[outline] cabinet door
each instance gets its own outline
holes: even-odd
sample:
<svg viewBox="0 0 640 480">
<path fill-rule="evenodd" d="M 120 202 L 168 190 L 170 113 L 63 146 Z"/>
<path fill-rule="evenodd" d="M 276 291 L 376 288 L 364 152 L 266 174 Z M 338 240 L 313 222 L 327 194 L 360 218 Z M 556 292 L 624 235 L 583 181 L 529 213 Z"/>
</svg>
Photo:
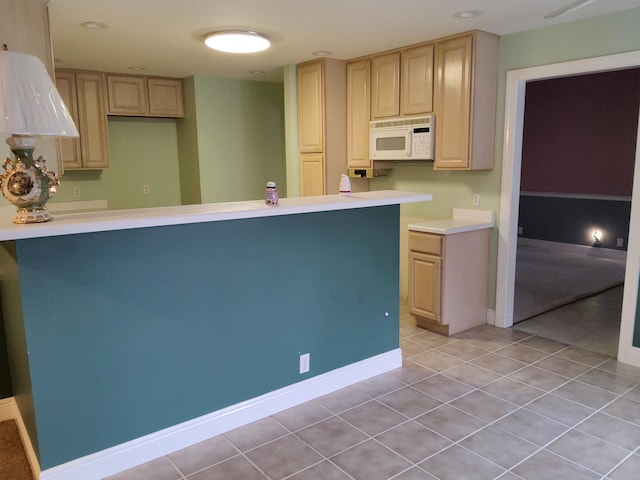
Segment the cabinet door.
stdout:
<svg viewBox="0 0 640 480">
<path fill-rule="evenodd" d="M 371 119 L 398 116 L 400 113 L 400 52 L 391 53 L 373 57 L 372 62 L 372 70 L 371 115 Z"/>
<path fill-rule="evenodd" d="M 149 103 L 149 113 L 152 116 L 167 117 L 184 117 L 182 81 L 178 79 L 148 78 L 147 80 Z"/>
<path fill-rule="evenodd" d="M 149 111 L 144 77 L 138 76 L 125 76 L 107 75 L 108 101 L 108 113 L 112 115 L 146 115 Z"/>
<path fill-rule="evenodd" d="M 325 175 L 324 156 L 321 154 L 302 154 L 299 158 L 300 180 L 300 196 L 316 196 L 325 194 Z"/>
<path fill-rule="evenodd" d="M 401 114 L 406 115 L 428 113 L 433 112 L 433 68 L 434 44 L 429 44 L 402 51 L 401 59 L 402 68 L 401 81 Z"/>
<path fill-rule="evenodd" d="M 319 153 L 324 151 L 324 99 L 323 76 L 323 63 L 320 61 L 298 67 L 297 72 L 298 120 L 298 130 L 299 152 L 304 153 Z"/>
<path fill-rule="evenodd" d="M 441 277 L 442 261 L 441 257 L 410 251 L 409 256 L 409 300 L 410 312 L 416 316 L 428 319 L 439 323 L 441 319 Z"/>
<path fill-rule="evenodd" d="M 75 123 L 79 129 L 76 89 L 75 73 L 69 72 L 57 71 L 55 76 L 56 82 L 56 87 L 60 94 Z M 80 142 L 80 138 L 62 138 L 59 140 L 60 150 L 60 157 L 64 168 L 81 168 L 82 164 Z"/>
<path fill-rule="evenodd" d="M 471 79 L 472 55 L 472 36 L 467 36 L 436 43 L 436 76 L 435 89 L 436 135 L 434 168 L 457 169 L 468 169 L 470 165 L 469 151 L 470 141 Z"/>
<path fill-rule="evenodd" d="M 347 64 L 347 152 L 348 167 L 359 168 L 368 168 L 372 165 L 369 156 L 369 132 L 370 110 L 370 62 L 368 59 Z"/>
<path fill-rule="evenodd" d="M 105 168 L 109 166 L 109 152 L 107 122 L 105 110 L 104 85 L 103 75 L 95 73 L 76 73 L 76 80 L 79 127 L 82 156 L 82 168 Z"/>
</svg>

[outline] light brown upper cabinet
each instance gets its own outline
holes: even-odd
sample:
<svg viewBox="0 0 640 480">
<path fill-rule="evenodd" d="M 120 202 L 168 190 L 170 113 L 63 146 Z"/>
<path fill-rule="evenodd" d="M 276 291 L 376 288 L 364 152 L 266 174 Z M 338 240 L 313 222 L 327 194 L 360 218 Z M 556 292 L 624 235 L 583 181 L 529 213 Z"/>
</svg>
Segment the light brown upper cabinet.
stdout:
<svg viewBox="0 0 640 480">
<path fill-rule="evenodd" d="M 433 109 L 433 79 L 434 45 L 430 43 L 372 57 L 371 76 L 371 119 L 385 118 L 398 116 L 431 113 Z"/>
<path fill-rule="evenodd" d="M 178 79 L 147 77 L 143 76 L 107 74 L 108 100 L 108 115 L 133 116 L 164 117 L 184 117 L 183 103 L 182 80 Z"/>
<path fill-rule="evenodd" d="M 321 59 L 298 65 L 297 70 L 298 138 L 300 185 L 300 195 L 305 196 L 338 192 L 341 174 L 347 172 L 346 152 L 347 148 L 346 101 L 346 64 L 343 60 Z"/>
<path fill-rule="evenodd" d="M 76 124 L 80 135 L 80 138 L 65 138 L 60 140 L 60 149 L 63 167 L 68 170 L 93 169 L 103 169 L 109 167 L 109 146 L 105 100 L 104 75 L 100 73 L 59 70 L 56 73 L 56 85 Z"/>
<path fill-rule="evenodd" d="M 372 79 L 371 82 L 371 119 L 399 116 L 400 112 L 400 52 L 393 52 L 372 57 L 371 62 Z"/>
<path fill-rule="evenodd" d="M 401 52 L 401 63 L 402 67 L 401 78 L 401 102 L 400 115 L 408 115 L 430 113 L 433 111 L 433 80 L 434 44 L 423 45 L 406 49 Z"/>
<path fill-rule="evenodd" d="M 498 37 L 484 32 L 473 32 L 436 42 L 435 53 L 435 128 L 436 136 L 434 170 L 476 170 L 493 168 L 494 154 L 495 119 L 497 80 L 497 67 Z"/>
<path fill-rule="evenodd" d="M 369 156 L 369 138 L 370 104 L 371 63 L 369 59 L 347 63 L 347 162 L 349 168 L 371 168 L 371 163 Z"/>
</svg>

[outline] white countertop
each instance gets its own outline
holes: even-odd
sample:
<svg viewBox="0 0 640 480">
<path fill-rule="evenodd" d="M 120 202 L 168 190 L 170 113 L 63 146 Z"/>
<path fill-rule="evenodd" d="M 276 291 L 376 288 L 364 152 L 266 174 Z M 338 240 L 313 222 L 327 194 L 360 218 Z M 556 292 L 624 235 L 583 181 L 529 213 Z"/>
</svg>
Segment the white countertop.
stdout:
<svg viewBox="0 0 640 480">
<path fill-rule="evenodd" d="M 38 224 L 19 225 L 12 223 L 16 207 L 2 207 L 0 215 L 0 241 L 127 229 L 253 218 L 308 213 L 429 201 L 433 198 L 431 194 L 387 190 L 353 193 L 349 196 L 330 195 L 311 197 L 281 198 L 278 206 L 268 206 L 261 200 L 167 207 L 104 211 L 64 214 L 57 214 L 52 221 Z"/>
<path fill-rule="evenodd" d="M 492 211 L 478 210 L 453 209 L 453 214 L 452 218 L 433 220 L 428 220 L 424 222 L 414 223 L 408 226 L 408 230 L 445 235 L 459 233 L 481 229 L 492 228 L 495 226 L 495 213 Z"/>
</svg>

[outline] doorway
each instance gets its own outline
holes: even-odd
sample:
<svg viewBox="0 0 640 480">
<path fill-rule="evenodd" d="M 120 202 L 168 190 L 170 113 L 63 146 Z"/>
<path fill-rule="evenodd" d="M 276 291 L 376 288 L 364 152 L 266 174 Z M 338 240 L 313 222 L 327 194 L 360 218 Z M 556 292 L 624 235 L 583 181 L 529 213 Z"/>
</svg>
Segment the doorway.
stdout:
<svg viewBox="0 0 640 480">
<path fill-rule="evenodd" d="M 502 180 L 499 227 L 498 262 L 496 299 L 496 326 L 509 327 L 513 325 L 513 312 L 515 285 L 515 273 L 517 237 L 517 225 L 519 202 L 525 93 L 527 81 L 636 67 L 640 66 L 640 52 L 628 53 L 509 71 L 507 75 L 505 115 L 505 130 L 502 169 Z M 638 293 L 638 283 L 640 250 L 640 149 L 636 147 L 636 155 L 629 238 L 629 247 L 627 258 L 618 357 L 620 361 L 640 366 L 640 348 L 633 345 L 633 341 Z"/>
<path fill-rule="evenodd" d="M 527 82 L 525 104 L 514 305 L 514 327 L 527 332 L 616 357 L 618 346 L 623 283 L 626 257 L 640 95 L 640 69 L 634 68 L 532 81 Z M 595 242 L 593 236 L 597 230 L 599 239 Z M 615 287 L 614 292 L 601 293 Z"/>
</svg>

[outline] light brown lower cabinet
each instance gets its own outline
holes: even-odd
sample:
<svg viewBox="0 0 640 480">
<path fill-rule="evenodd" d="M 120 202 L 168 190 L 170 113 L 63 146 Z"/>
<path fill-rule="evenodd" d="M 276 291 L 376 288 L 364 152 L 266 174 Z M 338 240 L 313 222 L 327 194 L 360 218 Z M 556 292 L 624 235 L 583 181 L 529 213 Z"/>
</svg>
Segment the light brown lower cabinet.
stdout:
<svg viewBox="0 0 640 480">
<path fill-rule="evenodd" d="M 443 235 L 409 230 L 409 290 L 408 295 L 410 313 L 415 317 L 418 326 L 445 335 L 452 335 L 476 326 L 486 323 L 488 294 L 489 254 L 490 229 L 481 229 L 472 231 Z"/>
</svg>

